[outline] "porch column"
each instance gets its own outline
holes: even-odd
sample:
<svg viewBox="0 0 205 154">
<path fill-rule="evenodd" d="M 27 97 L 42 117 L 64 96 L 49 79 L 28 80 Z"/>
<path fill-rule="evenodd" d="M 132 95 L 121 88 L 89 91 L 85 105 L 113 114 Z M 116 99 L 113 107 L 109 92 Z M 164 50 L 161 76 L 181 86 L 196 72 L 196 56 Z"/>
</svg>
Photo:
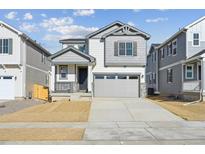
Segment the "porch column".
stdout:
<svg viewBox="0 0 205 154">
<path fill-rule="evenodd" d="M 57 66 L 53 65 L 51 67 L 51 78 L 50 87 L 51 91 L 55 91 L 55 76 L 56 72 L 54 71 L 56 70 L 55 67 Z"/>
<path fill-rule="evenodd" d="M 205 67 L 205 57 L 203 57 L 201 61 L 201 88 L 203 92 L 202 91 L 203 101 L 205 101 L 205 69 L 204 71 Z"/>
<path fill-rule="evenodd" d="M 88 65 L 88 91 L 91 92 L 92 92 L 93 76 L 92 75 L 92 65 Z"/>
</svg>

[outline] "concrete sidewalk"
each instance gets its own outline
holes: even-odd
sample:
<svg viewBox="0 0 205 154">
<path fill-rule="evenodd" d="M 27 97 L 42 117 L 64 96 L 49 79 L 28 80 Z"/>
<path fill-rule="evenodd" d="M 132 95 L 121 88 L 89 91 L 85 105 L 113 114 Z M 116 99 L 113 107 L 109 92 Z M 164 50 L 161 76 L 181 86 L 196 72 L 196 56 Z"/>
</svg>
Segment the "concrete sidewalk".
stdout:
<svg viewBox="0 0 205 154">
<path fill-rule="evenodd" d="M 0 144 L 108 144 L 106 145 L 113 144 L 205 144 L 205 122 L 198 122 L 176 121 L 169 121 L 167 122 L 99 122 L 67 123 L 69 122 L 63 123 L 46 123 L 48 122 L 42 123 L 0 123 L 0 128 L 86 128 L 83 140 L 81 141 L 28 141 L 24 142 L 20 141 L 0 141 Z"/>
</svg>

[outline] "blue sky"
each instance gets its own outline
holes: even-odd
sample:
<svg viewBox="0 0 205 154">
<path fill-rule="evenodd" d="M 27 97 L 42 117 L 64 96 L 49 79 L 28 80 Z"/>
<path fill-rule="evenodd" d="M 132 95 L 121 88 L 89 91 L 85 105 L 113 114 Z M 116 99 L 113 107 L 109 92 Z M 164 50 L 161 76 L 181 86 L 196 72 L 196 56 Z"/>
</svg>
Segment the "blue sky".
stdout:
<svg viewBox="0 0 205 154">
<path fill-rule="evenodd" d="M 82 37 L 89 33 L 114 21 L 119 20 L 125 23 L 131 24 L 144 31 L 150 34 L 151 38 L 148 43 L 149 46 L 152 43 L 159 43 L 167 38 L 177 31 L 181 28 L 189 24 L 200 17 L 205 15 L 205 10 L 138 10 L 91 10 L 49 10 L 47 9 L 43 10 L 0 10 L 0 20 L 1 20 L 22 31 L 41 44 L 52 53 L 56 52 L 61 49 L 61 45 L 59 43 L 59 39 L 68 38 L 77 38 Z"/>
</svg>

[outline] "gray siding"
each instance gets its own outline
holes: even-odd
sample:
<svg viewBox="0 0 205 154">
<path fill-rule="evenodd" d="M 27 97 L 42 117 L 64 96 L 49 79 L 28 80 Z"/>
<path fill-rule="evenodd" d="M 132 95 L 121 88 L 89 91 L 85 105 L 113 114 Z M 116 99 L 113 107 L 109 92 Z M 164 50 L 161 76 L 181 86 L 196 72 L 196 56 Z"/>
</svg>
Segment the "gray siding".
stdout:
<svg viewBox="0 0 205 154">
<path fill-rule="evenodd" d="M 170 55 L 169 57 L 165 51 L 165 55 L 164 59 L 160 60 L 160 53 L 159 56 L 159 68 L 166 66 L 170 64 L 172 64 L 181 60 L 185 60 L 186 58 L 186 33 L 181 33 L 181 34 L 177 36 L 177 54 L 175 55 Z M 174 39 L 169 42 L 161 48 L 159 49 L 163 49 L 162 48 L 167 46 L 167 44 L 168 44 L 176 39 L 175 37 Z"/>
<path fill-rule="evenodd" d="M 146 40 L 141 36 L 110 36 L 105 39 L 105 66 L 144 66 L 146 63 Z M 114 42 L 118 42 L 116 41 L 128 41 L 137 42 L 137 56 L 115 56 L 114 51 Z"/>
<path fill-rule="evenodd" d="M 153 48 L 151 48 L 149 55 L 147 57 L 146 73 L 146 84 L 147 88 L 154 88 L 154 90 L 158 89 L 156 88 L 157 78 L 157 70 L 158 72 L 157 67 L 157 57 L 156 59 L 156 60 L 155 62 L 154 52 L 156 52 L 158 52 Z M 156 73 L 156 83 L 153 83 L 153 80 L 152 83 L 149 83 L 149 78 L 150 74 L 154 74 L 152 73 Z M 153 57 L 153 62 L 152 59 L 152 55 Z M 156 57 L 157 56 L 157 53 L 156 53 Z"/>
<path fill-rule="evenodd" d="M 190 57 L 205 49 L 205 41 L 200 41 L 200 46 L 194 46 L 192 45 L 192 41 L 188 41 L 188 56 Z"/>
<path fill-rule="evenodd" d="M 57 57 L 52 60 L 54 62 L 62 62 L 77 63 L 88 63 L 89 61 L 90 60 L 86 59 L 80 55 L 77 54 L 71 51 L 67 51 L 69 52 L 66 52 L 63 54 Z"/>
<path fill-rule="evenodd" d="M 29 67 L 26 67 L 26 97 L 28 97 L 32 94 L 33 90 L 33 85 L 35 84 L 39 84 L 45 86 L 49 87 L 47 86 L 49 86 L 49 81 L 47 80 L 46 82 L 46 77 L 48 80 L 48 73 L 45 73 Z"/>
<path fill-rule="evenodd" d="M 32 45 L 31 43 L 27 42 L 26 43 L 26 60 L 25 77 L 26 83 L 25 87 L 26 91 L 26 97 L 28 97 L 32 95 L 33 90 L 33 86 L 34 84 L 38 84 L 49 87 L 49 80 L 48 82 L 49 77 L 49 73 L 51 65 L 49 60 L 48 59 L 48 55 L 44 54 L 45 56 L 45 62 L 46 63 L 42 62 L 42 55 L 43 51 L 42 51 L 38 48 Z"/>
<path fill-rule="evenodd" d="M 167 69 L 166 69 L 159 71 L 159 86 L 160 94 L 163 95 L 177 95 L 181 93 L 182 89 L 182 65 L 180 64 L 172 67 L 169 67 L 173 69 L 173 83 L 168 83 L 167 80 Z"/>
<path fill-rule="evenodd" d="M 39 49 L 28 42 L 26 44 L 26 64 L 30 65 L 39 69 L 41 69 L 45 71 L 49 71 L 50 69 L 50 61 L 48 61 L 48 57 L 49 56 L 45 55 L 45 62 L 46 63 L 42 62 L 42 54 L 43 52 Z"/>
</svg>

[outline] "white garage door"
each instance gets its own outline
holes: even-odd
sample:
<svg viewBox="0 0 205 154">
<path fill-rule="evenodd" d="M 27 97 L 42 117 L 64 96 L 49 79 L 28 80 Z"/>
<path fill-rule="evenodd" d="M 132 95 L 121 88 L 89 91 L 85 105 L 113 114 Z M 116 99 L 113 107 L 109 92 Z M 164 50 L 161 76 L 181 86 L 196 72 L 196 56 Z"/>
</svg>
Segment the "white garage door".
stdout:
<svg viewBox="0 0 205 154">
<path fill-rule="evenodd" d="M 94 96 L 97 97 L 139 97 L 139 76 L 137 75 L 111 75 L 113 74 L 105 75 L 101 74 L 97 74 L 95 75 L 94 76 Z"/>
<path fill-rule="evenodd" d="M 14 99 L 15 95 L 14 97 L 14 81 L 13 77 L 9 76 L 3 76 L 5 77 L 0 77 L 0 99 L 5 100 L 7 100 Z"/>
</svg>

